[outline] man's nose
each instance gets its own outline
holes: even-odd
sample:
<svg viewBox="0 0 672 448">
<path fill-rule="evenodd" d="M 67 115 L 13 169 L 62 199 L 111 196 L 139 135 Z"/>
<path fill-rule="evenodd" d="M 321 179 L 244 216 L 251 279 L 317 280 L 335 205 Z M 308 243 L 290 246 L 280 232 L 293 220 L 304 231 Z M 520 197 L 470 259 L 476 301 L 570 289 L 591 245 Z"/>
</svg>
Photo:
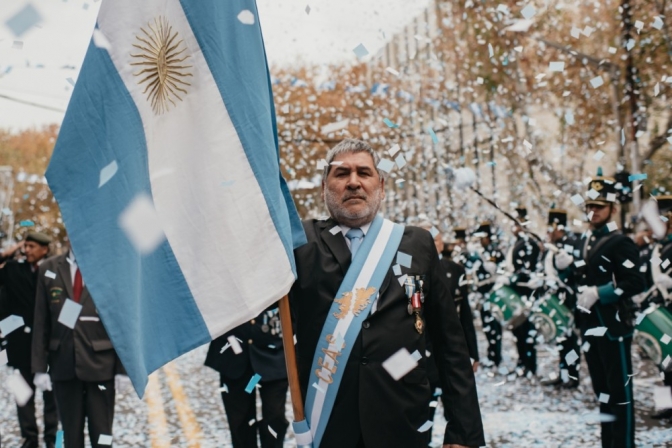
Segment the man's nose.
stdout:
<svg viewBox="0 0 672 448">
<path fill-rule="evenodd" d="M 352 189 L 353 188 L 359 188 L 361 185 L 361 180 L 357 173 L 353 172 L 354 173 L 351 173 L 348 179 L 347 187 Z"/>
</svg>

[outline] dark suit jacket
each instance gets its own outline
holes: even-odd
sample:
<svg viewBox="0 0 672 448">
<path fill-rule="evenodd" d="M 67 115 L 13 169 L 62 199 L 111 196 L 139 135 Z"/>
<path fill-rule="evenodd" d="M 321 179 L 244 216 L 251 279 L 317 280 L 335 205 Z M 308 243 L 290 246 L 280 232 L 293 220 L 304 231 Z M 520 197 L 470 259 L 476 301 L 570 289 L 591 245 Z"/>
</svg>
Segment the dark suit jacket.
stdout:
<svg viewBox="0 0 672 448">
<path fill-rule="evenodd" d="M 32 368 L 33 372 L 47 372 L 47 366 L 53 381 L 63 381 L 75 379 L 91 382 L 104 381 L 113 379 L 115 374 L 125 373 L 106 331 L 99 317 L 92 299 L 86 287 L 82 291 L 80 302 L 83 307 L 73 330 L 58 322 L 58 318 L 66 299 L 73 297 L 70 267 L 65 254 L 47 259 L 40 267 L 38 276 L 33 335 Z M 46 271 L 55 272 L 56 278 L 52 279 L 45 276 Z"/>
<path fill-rule="evenodd" d="M 23 331 L 27 328 L 32 331 L 35 302 L 35 294 L 38 271 L 33 272 L 30 264 L 11 260 L 6 263 L 4 267 L 0 269 L 0 287 L 4 288 L 0 300 L 0 320 L 12 315 L 22 316 L 25 326 L 14 331 L 6 336 L 8 361 L 8 365 L 15 368 L 30 371 L 31 361 L 32 333 Z"/>
<path fill-rule="evenodd" d="M 238 379 L 251 369 L 255 373 L 260 374 L 262 382 L 283 379 L 287 377 L 282 337 L 277 310 L 277 305 L 273 305 L 252 320 L 241 325 L 212 341 L 208 350 L 205 365 L 219 372 L 223 378 L 233 380 Z M 239 343 L 243 351 L 237 355 L 230 347 L 220 354 L 221 350 L 228 342 L 228 338 L 232 335 L 243 341 Z"/>
<path fill-rule="evenodd" d="M 472 446 L 484 445 L 484 437 L 475 383 L 463 331 L 458 318 L 446 276 L 441 270 L 433 239 L 428 231 L 406 226 L 399 250 L 412 256 L 412 269 L 403 268 L 404 274 L 425 275 L 425 301 L 423 309 L 426 331 L 421 335 L 414 329 L 414 318 L 407 313 L 408 298 L 390 267 L 382 285 L 376 311 L 365 320 L 348 361 L 342 360 L 337 368 L 344 369 L 343 377 L 323 439 L 322 448 L 336 447 L 341 448 L 355 447 L 361 434 L 367 448 L 410 447 L 426 446 L 426 435 L 417 431 L 427 420 L 431 393 L 427 375 L 426 338 L 431 338 L 445 402 L 450 403 L 447 413 L 450 419 L 445 431 L 445 442 Z M 295 250 L 298 278 L 290 293 L 297 345 L 297 360 L 302 391 L 305 398 L 314 353 L 326 317 L 351 261 L 351 255 L 342 234 L 332 235 L 329 231 L 336 224 L 334 220 L 321 221 L 309 220 L 304 222 L 308 243 Z M 417 351 L 423 356 L 415 368 L 398 381 L 394 380 L 381 364 L 403 347 L 411 353 Z"/>
</svg>

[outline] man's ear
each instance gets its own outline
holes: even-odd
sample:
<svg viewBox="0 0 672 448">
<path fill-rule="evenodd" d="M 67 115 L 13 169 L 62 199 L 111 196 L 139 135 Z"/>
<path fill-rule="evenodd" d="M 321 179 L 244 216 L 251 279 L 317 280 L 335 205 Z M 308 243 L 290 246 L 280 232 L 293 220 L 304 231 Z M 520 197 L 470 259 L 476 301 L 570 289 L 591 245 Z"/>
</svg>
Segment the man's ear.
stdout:
<svg viewBox="0 0 672 448">
<path fill-rule="evenodd" d="M 383 177 L 381 177 L 381 192 L 382 196 L 381 199 L 384 200 L 385 200 L 385 178 Z"/>
</svg>

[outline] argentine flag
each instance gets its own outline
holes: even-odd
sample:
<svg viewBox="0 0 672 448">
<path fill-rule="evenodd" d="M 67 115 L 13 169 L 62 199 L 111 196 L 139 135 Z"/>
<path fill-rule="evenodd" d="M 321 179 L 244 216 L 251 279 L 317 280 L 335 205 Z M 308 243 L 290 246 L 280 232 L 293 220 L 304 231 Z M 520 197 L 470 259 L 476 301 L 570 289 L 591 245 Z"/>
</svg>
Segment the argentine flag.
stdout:
<svg viewBox="0 0 672 448">
<path fill-rule="evenodd" d="M 280 172 L 273 100 L 255 0 L 115 0 L 102 3 L 94 33 L 72 96 L 46 176 L 60 207 L 77 261 L 107 331 L 140 397 L 143 393 L 148 374 L 182 354 L 205 343 L 253 317 L 287 293 L 296 277 L 292 250 L 306 240 L 298 215 Z"/>
</svg>

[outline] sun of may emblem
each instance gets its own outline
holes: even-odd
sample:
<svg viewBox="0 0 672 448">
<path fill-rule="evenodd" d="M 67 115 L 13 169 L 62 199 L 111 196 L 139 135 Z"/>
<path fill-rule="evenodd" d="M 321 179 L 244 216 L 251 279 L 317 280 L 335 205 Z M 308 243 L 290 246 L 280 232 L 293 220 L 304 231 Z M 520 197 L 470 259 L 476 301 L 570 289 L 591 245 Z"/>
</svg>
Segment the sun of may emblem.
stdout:
<svg viewBox="0 0 672 448">
<path fill-rule="evenodd" d="M 158 17 L 153 23 L 148 23 L 148 30 L 141 28 L 142 35 L 136 36 L 137 43 L 132 44 L 141 52 L 131 55 L 135 62 L 131 62 L 131 66 L 137 66 L 142 69 L 132 75 L 140 78 L 137 84 L 146 86 L 143 92 L 150 102 L 154 113 L 158 115 L 168 111 L 169 103 L 176 107 L 175 99 L 182 101 L 182 96 L 187 94 L 186 87 L 192 85 L 184 80 L 192 75 L 189 70 L 193 66 L 181 64 L 190 56 L 183 54 L 187 49 L 182 40 L 178 38 L 178 33 L 172 29 L 165 17 Z"/>
</svg>

